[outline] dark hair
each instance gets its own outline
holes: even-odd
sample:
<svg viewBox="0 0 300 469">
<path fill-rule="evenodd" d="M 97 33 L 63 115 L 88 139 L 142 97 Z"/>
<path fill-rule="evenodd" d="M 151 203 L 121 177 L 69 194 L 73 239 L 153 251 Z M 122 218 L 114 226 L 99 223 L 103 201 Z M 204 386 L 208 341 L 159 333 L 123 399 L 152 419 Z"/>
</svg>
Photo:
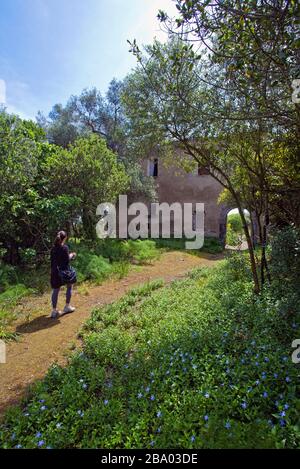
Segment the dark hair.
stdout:
<svg viewBox="0 0 300 469">
<path fill-rule="evenodd" d="M 67 235 L 65 231 L 59 231 L 57 234 L 56 238 L 54 242 L 54 246 L 61 246 L 63 241 L 67 238 Z"/>
</svg>

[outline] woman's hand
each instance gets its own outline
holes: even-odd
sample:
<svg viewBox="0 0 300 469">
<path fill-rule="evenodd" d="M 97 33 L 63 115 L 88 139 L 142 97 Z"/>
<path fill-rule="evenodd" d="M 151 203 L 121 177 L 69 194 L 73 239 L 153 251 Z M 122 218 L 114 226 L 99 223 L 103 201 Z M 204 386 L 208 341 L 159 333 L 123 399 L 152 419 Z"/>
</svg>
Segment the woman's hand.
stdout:
<svg viewBox="0 0 300 469">
<path fill-rule="evenodd" d="M 71 252 L 69 256 L 70 260 L 75 259 L 76 255 L 75 251 L 74 253 L 73 251 L 72 254 Z"/>
</svg>

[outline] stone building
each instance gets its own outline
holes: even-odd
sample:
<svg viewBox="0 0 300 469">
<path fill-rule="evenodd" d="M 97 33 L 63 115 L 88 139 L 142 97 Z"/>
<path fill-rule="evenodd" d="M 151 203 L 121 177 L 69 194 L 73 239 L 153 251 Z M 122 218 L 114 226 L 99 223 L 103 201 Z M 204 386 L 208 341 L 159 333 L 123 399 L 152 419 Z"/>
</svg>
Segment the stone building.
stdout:
<svg viewBox="0 0 300 469">
<path fill-rule="evenodd" d="M 199 166 L 189 172 L 174 166 L 167 165 L 155 157 L 144 161 L 143 166 L 144 171 L 147 176 L 155 178 L 159 203 L 166 202 L 169 204 L 176 202 L 185 203 L 204 203 L 205 225 L 205 236 L 211 236 L 217 238 L 224 242 L 226 233 L 226 225 L 227 213 L 234 207 L 227 207 L 218 203 L 219 196 L 222 191 L 222 185 L 217 181 L 208 173 L 207 169 Z"/>
</svg>

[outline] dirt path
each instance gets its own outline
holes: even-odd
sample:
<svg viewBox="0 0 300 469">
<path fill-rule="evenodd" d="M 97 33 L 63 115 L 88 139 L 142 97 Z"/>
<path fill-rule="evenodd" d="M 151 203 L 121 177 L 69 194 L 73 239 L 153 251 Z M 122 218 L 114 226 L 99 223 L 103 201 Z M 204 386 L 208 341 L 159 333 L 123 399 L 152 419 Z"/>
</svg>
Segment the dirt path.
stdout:
<svg viewBox="0 0 300 469">
<path fill-rule="evenodd" d="M 76 305 L 76 312 L 56 320 L 50 320 L 49 315 L 49 295 L 44 295 L 30 300 L 30 308 L 38 312 L 33 319 L 16 325 L 16 331 L 22 333 L 21 340 L 17 342 L 12 342 L 7 345 L 7 364 L 0 364 L 0 415 L 10 405 L 18 402 L 25 394 L 29 384 L 38 379 L 42 378 L 51 364 L 55 362 L 61 364 L 66 363 L 66 358 L 72 347 L 76 346 L 76 335 L 81 326 L 89 316 L 92 308 L 98 305 L 102 305 L 115 301 L 135 286 L 152 280 L 161 278 L 166 282 L 185 276 L 188 271 L 198 266 L 213 265 L 220 256 L 205 255 L 197 257 L 186 252 L 175 251 L 162 254 L 159 260 L 150 265 L 144 266 L 130 272 L 127 276 L 120 280 L 109 280 L 98 286 L 92 286 L 88 288 L 80 287 L 75 291 L 72 303 Z M 63 294 L 60 294 L 60 303 L 64 301 Z"/>
</svg>

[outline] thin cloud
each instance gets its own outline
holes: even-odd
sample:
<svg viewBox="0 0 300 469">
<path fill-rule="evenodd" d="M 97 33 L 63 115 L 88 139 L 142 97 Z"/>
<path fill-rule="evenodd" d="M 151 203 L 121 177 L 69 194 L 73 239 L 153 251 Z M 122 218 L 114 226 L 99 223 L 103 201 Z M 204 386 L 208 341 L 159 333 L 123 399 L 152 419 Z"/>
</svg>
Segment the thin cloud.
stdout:
<svg viewBox="0 0 300 469">
<path fill-rule="evenodd" d="M 0 79 L 0 104 L 5 105 L 6 103 L 6 82 L 2 79 Z"/>
<path fill-rule="evenodd" d="M 20 109 L 24 104 L 31 99 L 29 87 L 26 83 L 18 81 L 13 81 L 8 83 L 8 87 L 6 84 L 6 80 L 0 79 L 0 105 L 4 106 L 7 112 L 13 114 L 19 115 L 23 119 L 33 119 L 33 116 L 28 115 L 27 113 Z"/>
</svg>

